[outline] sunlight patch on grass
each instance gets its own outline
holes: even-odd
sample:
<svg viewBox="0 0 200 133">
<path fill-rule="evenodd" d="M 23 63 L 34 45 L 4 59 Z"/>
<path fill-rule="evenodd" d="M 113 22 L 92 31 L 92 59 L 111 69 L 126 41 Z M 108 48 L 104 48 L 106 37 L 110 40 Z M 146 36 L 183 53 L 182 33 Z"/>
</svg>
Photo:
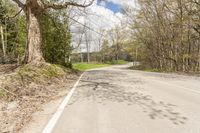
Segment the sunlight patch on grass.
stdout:
<svg viewBox="0 0 200 133">
<path fill-rule="evenodd" d="M 78 70 L 83 71 L 91 69 L 105 67 L 110 66 L 110 64 L 103 64 L 89 63 L 90 64 L 86 63 L 74 63 L 73 66 L 73 68 Z"/>
<path fill-rule="evenodd" d="M 106 62 L 106 64 L 119 65 L 123 65 L 128 63 L 128 62 L 124 60 L 120 60 L 116 61 L 117 60 L 114 60 Z"/>
</svg>

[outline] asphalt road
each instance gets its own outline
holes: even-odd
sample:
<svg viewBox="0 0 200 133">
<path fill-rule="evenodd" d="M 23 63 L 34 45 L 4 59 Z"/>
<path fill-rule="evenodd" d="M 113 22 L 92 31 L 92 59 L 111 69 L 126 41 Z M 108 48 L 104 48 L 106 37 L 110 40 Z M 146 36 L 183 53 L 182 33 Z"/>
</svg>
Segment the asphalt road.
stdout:
<svg viewBox="0 0 200 133">
<path fill-rule="evenodd" d="M 200 78 L 188 76 L 182 76 L 174 74 L 165 74 L 136 71 L 126 69 L 127 66 L 117 66 L 113 67 L 105 68 L 90 71 L 85 73 L 71 99 L 57 123 L 52 133 L 200 133 Z"/>
</svg>

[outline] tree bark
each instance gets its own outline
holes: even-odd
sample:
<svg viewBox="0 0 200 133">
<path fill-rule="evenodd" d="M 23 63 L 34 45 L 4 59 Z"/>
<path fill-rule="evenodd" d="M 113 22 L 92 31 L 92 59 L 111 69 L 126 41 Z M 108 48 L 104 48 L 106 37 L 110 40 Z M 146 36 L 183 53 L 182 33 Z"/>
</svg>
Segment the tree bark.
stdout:
<svg viewBox="0 0 200 133">
<path fill-rule="evenodd" d="M 3 61 L 5 64 L 6 56 L 6 50 L 4 40 L 4 36 L 3 27 L 4 26 L 0 25 L 0 30 L 1 36 L 1 40 L 3 53 Z"/>
<path fill-rule="evenodd" d="M 43 56 L 42 55 L 41 44 L 42 46 L 42 40 L 41 23 L 41 14 L 40 10 L 39 10 L 35 8 L 31 8 L 35 6 L 30 7 L 32 6 L 28 7 L 27 8 L 27 28 L 28 32 L 27 41 L 27 49 L 25 55 L 25 63 L 34 63 L 43 62 L 44 60 Z"/>
</svg>

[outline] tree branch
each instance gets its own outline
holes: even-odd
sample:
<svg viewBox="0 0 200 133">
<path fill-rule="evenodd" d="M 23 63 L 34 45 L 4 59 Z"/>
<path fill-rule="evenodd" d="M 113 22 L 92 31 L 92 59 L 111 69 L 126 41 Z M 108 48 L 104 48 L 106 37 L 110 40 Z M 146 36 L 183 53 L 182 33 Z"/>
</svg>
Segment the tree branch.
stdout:
<svg viewBox="0 0 200 133">
<path fill-rule="evenodd" d="M 52 22 L 54 26 L 57 30 L 61 30 L 57 25 L 54 19 L 50 14 L 46 13 L 43 14 L 48 17 Z"/>
<path fill-rule="evenodd" d="M 25 5 L 19 0 L 12 0 L 16 3 L 17 3 L 20 8 L 24 8 Z"/>
<path fill-rule="evenodd" d="M 68 7 L 69 6 L 73 6 L 85 8 L 92 5 L 95 0 L 91 0 L 88 4 L 79 4 L 75 2 L 66 2 L 62 4 L 51 3 L 53 4 L 50 3 L 46 4 L 48 3 L 44 3 L 45 10 L 46 9 L 50 8 L 55 9 L 63 9 Z"/>
<path fill-rule="evenodd" d="M 13 16 L 8 16 L 5 18 L 12 19 L 16 17 L 25 9 L 23 8 L 22 8 Z"/>
</svg>

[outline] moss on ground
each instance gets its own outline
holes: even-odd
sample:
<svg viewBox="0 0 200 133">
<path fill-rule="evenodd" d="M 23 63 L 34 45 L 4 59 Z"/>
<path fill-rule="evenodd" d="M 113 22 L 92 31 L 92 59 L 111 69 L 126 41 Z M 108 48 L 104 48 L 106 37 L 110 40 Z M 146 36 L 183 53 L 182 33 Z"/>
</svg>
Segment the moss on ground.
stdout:
<svg viewBox="0 0 200 133">
<path fill-rule="evenodd" d="M 27 65 L 20 67 L 17 71 L 17 75 L 19 75 L 21 77 L 29 79 L 34 81 L 35 82 L 43 80 L 50 79 L 53 77 L 60 77 L 65 75 L 66 73 L 66 71 L 62 68 L 56 65 L 46 64 L 44 65 L 38 66 L 36 67 L 31 65 Z"/>
</svg>

